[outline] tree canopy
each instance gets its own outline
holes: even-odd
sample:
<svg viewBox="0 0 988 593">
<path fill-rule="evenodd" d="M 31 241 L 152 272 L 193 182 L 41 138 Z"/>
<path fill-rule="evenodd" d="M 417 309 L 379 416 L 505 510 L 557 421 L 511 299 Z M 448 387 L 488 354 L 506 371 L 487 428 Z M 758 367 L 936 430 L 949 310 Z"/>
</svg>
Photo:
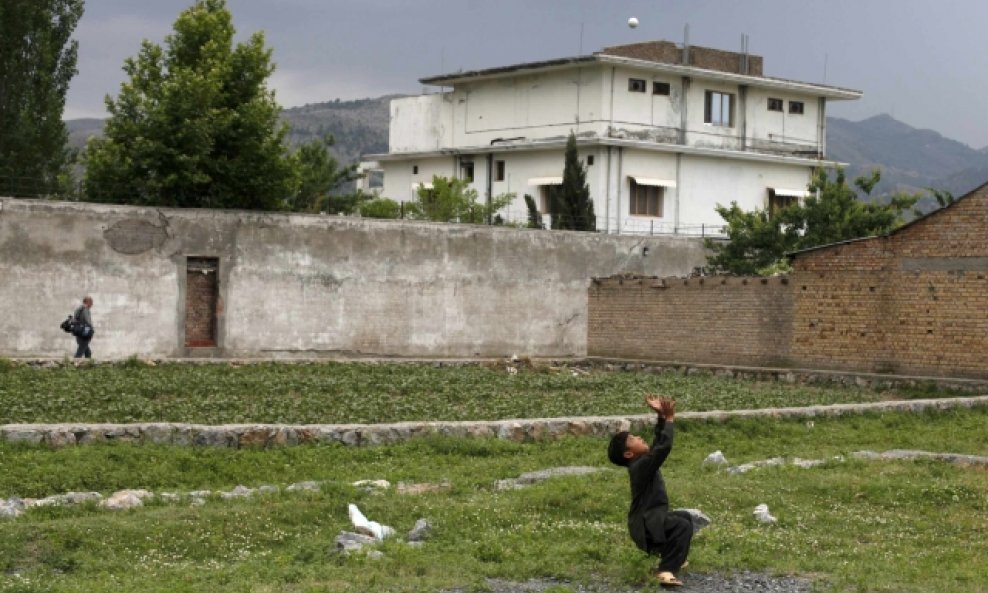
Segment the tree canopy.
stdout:
<svg viewBox="0 0 988 593">
<path fill-rule="evenodd" d="M 847 184 L 844 171 L 837 168 L 833 180 L 825 169 L 818 169 L 808 187 L 810 194 L 802 203 L 796 203 L 772 213 L 767 210 L 744 211 L 733 201 L 729 207 L 718 205 L 716 210 L 725 221 L 726 242 L 707 239 L 707 247 L 713 251 L 706 261 L 712 272 L 747 275 L 768 274 L 789 268 L 784 256 L 788 252 L 863 237 L 885 234 L 902 224 L 904 213 L 910 212 L 919 199 L 920 195 L 896 194 L 885 200 L 863 201 L 854 189 Z M 867 197 L 880 179 L 880 172 L 875 170 L 870 177 L 857 177 L 853 183 Z"/>
<path fill-rule="evenodd" d="M 83 0 L 3 0 L 0 4 L 0 195 L 33 197 L 57 194 L 67 190 L 69 182 L 70 153 L 66 147 L 67 133 L 62 117 L 69 83 L 76 72 L 78 43 L 70 39 L 83 13 Z"/>
<path fill-rule="evenodd" d="M 84 187 L 86 198 L 92 201 L 184 207 L 286 209 L 298 188 L 298 166 L 285 146 L 286 125 L 278 123 L 279 108 L 266 82 L 275 68 L 261 32 L 254 33 L 245 43 L 232 44 L 235 31 L 225 0 L 199 0 L 180 14 L 163 46 L 145 40 L 137 57 L 125 60 L 124 70 L 130 79 L 122 83 L 117 99 L 106 97 L 109 116 L 102 139 L 91 139 L 85 151 L 86 176 Z"/>
<path fill-rule="evenodd" d="M 565 150 L 563 178 L 562 185 L 557 188 L 550 188 L 550 201 L 551 229 L 570 230 L 592 231 L 596 230 L 596 218 L 592 201 L 586 179 L 586 169 L 578 158 L 575 133 L 571 132 L 568 138 Z"/>
<path fill-rule="evenodd" d="M 466 179 L 451 179 L 440 176 L 434 176 L 430 187 L 424 185 L 417 188 L 416 201 L 408 203 L 408 212 L 410 217 L 439 222 L 458 222 L 476 224 L 483 224 L 491 219 L 500 210 L 508 205 L 514 200 L 515 194 L 503 194 L 492 197 L 489 203 L 478 202 L 478 191 L 470 187 Z"/>
</svg>

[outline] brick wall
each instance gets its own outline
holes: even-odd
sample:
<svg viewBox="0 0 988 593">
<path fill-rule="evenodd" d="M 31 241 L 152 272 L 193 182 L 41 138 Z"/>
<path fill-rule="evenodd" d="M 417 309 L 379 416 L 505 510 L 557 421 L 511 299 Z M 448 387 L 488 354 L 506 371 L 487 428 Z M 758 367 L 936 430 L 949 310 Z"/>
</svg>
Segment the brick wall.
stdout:
<svg viewBox="0 0 988 593">
<path fill-rule="evenodd" d="M 594 282 L 589 291 L 588 354 L 595 356 L 735 365 L 744 364 L 979 378 L 988 378 L 988 184 L 950 206 L 885 236 L 844 243 L 795 254 L 792 272 L 787 279 L 717 278 L 667 280 L 610 278 Z"/>
<path fill-rule="evenodd" d="M 610 55 L 670 64 L 682 64 L 682 48 L 670 41 L 652 41 L 604 48 L 600 53 Z M 735 73 L 741 73 L 741 53 L 698 46 L 689 46 L 689 65 L 699 68 Z M 760 56 L 748 54 L 748 74 L 755 76 L 763 76 L 763 58 Z"/>
<path fill-rule="evenodd" d="M 988 375 L 988 187 L 982 187 L 949 207 L 917 221 L 891 235 L 820 249 L 796 256 L 792 280 L 795 291 L 792 357 L 799 365 L 884 372 L 984 377 Z"/>
<path fill-rule="evenodd" d="M 686 279 L 670 278 L 666 279 L 614 277 L 594 280 L 589 290 L 588 307 L 588 354 L 593 356 L 740 365 L 777 366 L 786 364 L 791 331 L 792 295 L 787 278 L 758 278 L 712 277 Z"/>
</svg>

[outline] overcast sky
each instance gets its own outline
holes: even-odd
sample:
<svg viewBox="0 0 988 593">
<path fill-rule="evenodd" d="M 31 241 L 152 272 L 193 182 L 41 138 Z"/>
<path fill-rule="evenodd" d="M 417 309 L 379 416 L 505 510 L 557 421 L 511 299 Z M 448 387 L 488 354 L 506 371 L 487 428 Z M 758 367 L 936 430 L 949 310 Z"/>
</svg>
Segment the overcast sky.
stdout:
<svg viewBox="0 0 988 593">
<path fill-rule="evenodd" d="M 590 53 L 610 45 L 661 39 L 681 42 L 686 23 L 692 44 L 738 51 L 742 33 L 748 34 L 750 51 L 763 56 L 765 75 L 853 88 L 865 92 L 861 100 L 832 103 L 828 114 L 855 120 L 886 112 L 915 127 L 929 128 L 977 148 L 988 146 L 988 122 L 983 105 L 988 92 L 988 38 L 983 31 L 988 18 L 988 1 L 971 0 L 228 0 L 240 40 L 262 29 L 278 67 L 270 82 L 283 108 L 337 99 L 374 97 L 390 93 L 417 93 L 423 90 L 417 79 L 430 75 Z M 162 43 L 178 14 L 194 0 L 86 0 L 86 12 L 74 35 L 80 43 L 77 75 L 68 95 L 65 118 L 105 117 L 103 96 L 119 92 L 124 58 L 136 55 L 143 38 Z M 629 30 L 627 19 L 634 15 L 642 24 Z"/>
</svg>

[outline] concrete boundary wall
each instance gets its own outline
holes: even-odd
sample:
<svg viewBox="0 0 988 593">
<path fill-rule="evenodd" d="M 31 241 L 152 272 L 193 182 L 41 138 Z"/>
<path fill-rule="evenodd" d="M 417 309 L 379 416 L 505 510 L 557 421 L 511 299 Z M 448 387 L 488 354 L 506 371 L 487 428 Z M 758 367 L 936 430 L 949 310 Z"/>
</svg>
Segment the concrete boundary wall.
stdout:
<svg viewBox="0 0 988 593">
<path fill-rule="evenodd" d="M 589 233 L 267 212 L 158 208 L 0 198 L 0 357 L 71 357 L 77 344 L 57 326 L 87 294 L 94 296 L 93 320 L 97 331 L 91 347 L 96 358 L 157 357 L 324 357 L 364 355 L 418 357 L 527 356 L 582 356 L 587 352 L 586 291 L 591 277 L 620 274 L 683 275 L 705 262 L 702 238 L 623 236 Z"/>
<path fill-rule="evenodd" d="M 215 426 L 173 423 L 116 424 L 13 424 L 0 426 L 0 438 L 6 442 L 53 447 L 118 442 L 238 448 L 266 448 L 316 443 L 362 446 L 398 444 L 416 437 L 431 435 L 464 438 L 496 438 L 525 443 L 571 436 L 605 437 L 621 430 L 641 431 L 653 425 L 655 415 L 645 415 L 451 422 L 407 422 L 391 424 L 301 425 L 261 424 L 244 424 Z M 682 412 L 676 415 L 685 421 L 723 421 L 733 418 L 805 418 L 888 412 L 917 412 L 934 409 L 969 408 L 988 406 L 988 396 L 918 400 L 728 411 Z"/>
</svg>

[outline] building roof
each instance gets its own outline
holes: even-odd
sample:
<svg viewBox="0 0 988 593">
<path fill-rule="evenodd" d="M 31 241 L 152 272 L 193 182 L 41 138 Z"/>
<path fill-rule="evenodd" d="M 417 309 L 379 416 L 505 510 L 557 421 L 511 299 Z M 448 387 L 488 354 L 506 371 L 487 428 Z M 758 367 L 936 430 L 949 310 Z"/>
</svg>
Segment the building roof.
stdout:
<svg viewBox="0 0 988 593">
<path fill-rule="evenodd" d="M 833 86 L 762 76 L 762 57 L 697 46 L 682 47 L 667 41 L 654 41 L 644 43 L 610 47 L 590 55 L 531 62 L 427 77 L 419 80 L 422 84 L 440 86 L 453 86 L 459 83 L 529 73 L 571 68 L 592 64 L 623 65 L 667 73 L 729 81 L 752 86 L 774 88 L 806 93 L 833 99 L 857 99 L 862 95 L 861 91 Z"/>
<path fill-rule="evenodd" d="M 943 207 L 935 209 L 904 224 L 884 234 L 850 239 L 838 242 L 811 247 L 786 253 L 786 257 L 790 258 L 811 252 L 832 248 L 843 245 L 871 240 L 884 237 L 888 237 L 903 231 L 908 228 L 922 221 L 936 216 L 953 207 L 959 202 L 988 187 L 988 181 Z"/>
</svg>

